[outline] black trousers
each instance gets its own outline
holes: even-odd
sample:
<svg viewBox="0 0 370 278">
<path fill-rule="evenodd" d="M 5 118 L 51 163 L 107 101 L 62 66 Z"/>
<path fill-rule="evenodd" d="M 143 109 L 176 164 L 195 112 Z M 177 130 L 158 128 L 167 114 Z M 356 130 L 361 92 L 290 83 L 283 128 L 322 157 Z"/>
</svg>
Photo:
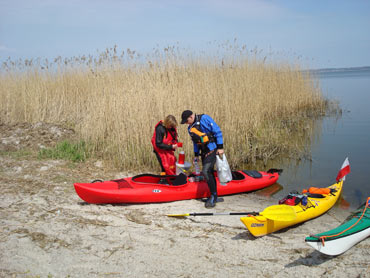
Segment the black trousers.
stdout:
<svg viewBox="0 0 370 278">
<path fill-rule="evenodd" d="M 209 188 L 212 195 L 216 195 L 217 197 L 217 187 L 216 180 L 214 174 L 214 166 L 216 162 L 216 149 L 214 150 L 201 155 L 202 161 L 202 172 L 207 182 Z"/>
<path fill-rule="evenodd" d="M 152 151 L 154 152 L 161 167 L 161 171 L 164 172 L 165 172 L 165 170 L 163 166 L 162 161 L 158 153 L 154 150 Z"/>
</svg>

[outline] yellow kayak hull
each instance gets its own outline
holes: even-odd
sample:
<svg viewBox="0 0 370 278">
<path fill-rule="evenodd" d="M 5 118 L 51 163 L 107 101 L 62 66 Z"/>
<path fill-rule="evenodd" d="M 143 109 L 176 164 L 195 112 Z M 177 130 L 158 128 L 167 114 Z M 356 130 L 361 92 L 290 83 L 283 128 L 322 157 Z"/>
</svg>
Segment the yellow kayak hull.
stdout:
<svg viewBox="0 0 370 278">
<path fill-rule="evenodd" d="M 258 216 L 248 216 L 240 218 L 242 222 L 253 236 L 257 237 L 266 235 L 294 225 L 298 224 L 317 217 L 323 214 L 331 208 L 332 208 L 337 201 L 342 191 L 343 181 L 341 181 L 328 187 L 328 188 L 337 190 L 332 194 L 324 195 L 324 198 L 316 198 L 308 197 L 308 202 L 306 206 L 300 204 L 293 206 L 297 216 L 295 220 L 289 221 L 280 221 L 267 219 L 266 217 L 260 215 Z"/>
</svg>

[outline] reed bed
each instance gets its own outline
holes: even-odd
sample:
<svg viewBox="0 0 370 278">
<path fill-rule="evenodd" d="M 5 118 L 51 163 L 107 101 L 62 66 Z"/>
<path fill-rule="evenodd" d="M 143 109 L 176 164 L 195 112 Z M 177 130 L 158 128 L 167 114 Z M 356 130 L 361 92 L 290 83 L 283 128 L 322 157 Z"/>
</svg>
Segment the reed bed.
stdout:
<svg viewBox="0 0 370 278">
<path fill-rule="evenodd" d="M 317 122 L 327 109 L 327 101 L 322 97 L 317 80 L 306 72 L 300 71 L 300 66 L 287 63 L 267 63 L 266 58 L 260 60 L 256 54 L 244 48 L 233 48 L 232 53 L 224 56 L 181 51 L 175 48 L 153 51 L 151 55 L 142 56 L 130 50 L 123 51 L 119 55 L 116 47 L 94 56 L 84 56 L 65 59 L 59 57 L 50 62 L 46 60 L 5 61 L 2 66 L 0 78 L 0 123 L 45 122 L 66 125 L 76 131 L 80 139 L 87 143 L 91 155 L 110 162 L 117 168 L 129 170 L 160 170 L 150 143 L 155 124 L 169 114 L 175 115 L 179 122 L 182 110 L 190 109 L 196 113 L 205 113 L 214 118 L 223 131 L 225 152 L 233 169 L 245 163 L 255 164 L 258 160 L 266 163 L 276 157 L 302 157 L 310 147 Z M 188 161 L 193 156 L 192 145 L 185 125 L 179 125 L 178 130 Z"/>
</svg>

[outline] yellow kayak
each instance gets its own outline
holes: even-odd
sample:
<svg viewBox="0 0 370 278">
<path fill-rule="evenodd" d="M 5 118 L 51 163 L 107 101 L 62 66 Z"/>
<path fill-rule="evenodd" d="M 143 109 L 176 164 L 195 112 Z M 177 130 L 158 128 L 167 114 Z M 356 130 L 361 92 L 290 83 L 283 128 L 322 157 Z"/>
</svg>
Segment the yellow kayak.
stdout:
<svg viewBox="0 0 370 278">
<path fill-rule="evenodd" d="M 328 187 L 332 193 L 323 195 L 319 198 L 311 197 L 310 194 L 307 194 L 307 204 L 303 205 L 302 203 L 292 206 L 294 208 L 297 217 L 294 220 L 284 221 L 267 219 L 266 217 L 259 215 L 254 217 L 253 215 L 240 218 L 243 224 L 246 226 L 250 233 L 256 237 L 263 236 L 267 234 L 272 233 L 290 226 L 292 226 L 319 216 L 323 214 L 331 208 L 332 208 L 337 201 L 342 191 L 343 180 Z"/>
</svg>

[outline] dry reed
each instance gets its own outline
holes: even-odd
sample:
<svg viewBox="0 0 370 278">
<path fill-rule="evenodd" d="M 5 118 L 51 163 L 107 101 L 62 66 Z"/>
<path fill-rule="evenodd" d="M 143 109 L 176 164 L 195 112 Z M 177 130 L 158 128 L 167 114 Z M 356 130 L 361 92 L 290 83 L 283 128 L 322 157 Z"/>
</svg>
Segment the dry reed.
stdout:
<svg viewBox="0 0 370 278">
<path fill-rule="evenodd" d="M 327 105 L 321 94 L 316 80 L 307 73 L 301 72 L 299 66 L 282 63 L 276 65 L 266 63 L 266 59 L 259 59 L 244 47 L 234 48 L 231 54 L 223 56 L 196 54 L 189 52 L 182 52 L 175 48 L 167 48 L 163 51 L 155 50 L 152 55 L 142 56 L 128 49 L 118 56 L 116 46 L 96 56 L 85 56 L 68 59 L 57 58 L 53 61 L 28 60 L 13 62 L 8 60 L 3 63 L 0 79 L 0 123 L 37 122 L 62 123 L 74 128 L 82 140 L 87 141 L 92 154 L 111 162 L 118 168 L 134 170 L 159 170 L 150 142 L 155 124 L 169 114 L 175 115 L 179 121 L 182 110 L 190 109 L 197 113 L 208 113 L 220 126 L 224 134 L 225 148 L 229 162 L 235 168 L 244 163 L 254 163 L 261 159 L 264 163 L 277 156 L 299 156 L 310 146 L 316 119 L 325 113 Z M 184 144 L 187 160 L 192 159 L 192 145 L 184 124 L 179 129 L 180 139 Z"/>
</svg>

